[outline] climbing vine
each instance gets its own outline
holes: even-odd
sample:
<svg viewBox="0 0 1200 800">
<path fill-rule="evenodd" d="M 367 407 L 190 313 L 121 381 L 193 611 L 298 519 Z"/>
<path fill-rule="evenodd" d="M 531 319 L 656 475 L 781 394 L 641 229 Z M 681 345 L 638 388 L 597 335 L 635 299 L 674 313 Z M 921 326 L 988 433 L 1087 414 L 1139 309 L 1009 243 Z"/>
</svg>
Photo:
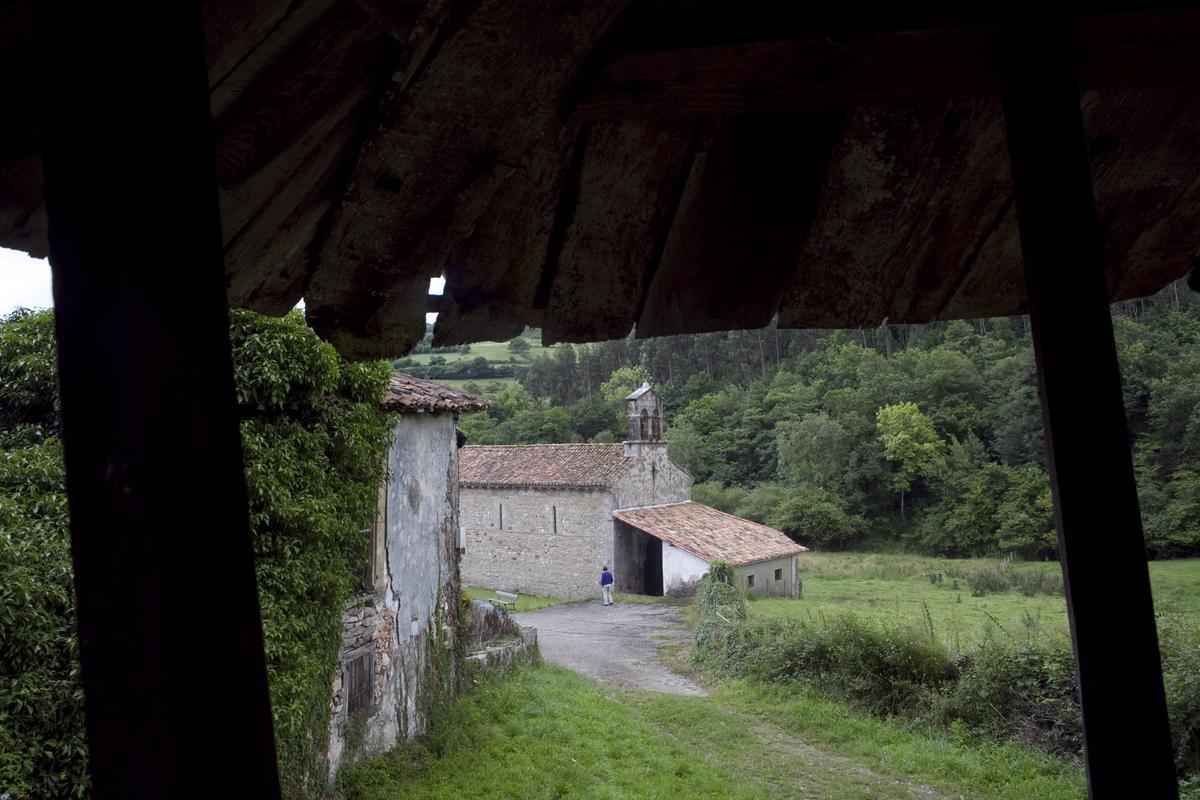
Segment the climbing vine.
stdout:
<svg viewBox="0 0 1200 800">
<path fill-rule="evenodd" d="M 340 649 L 342 612 L 365 564 L 368 539 L 362 532 L 372 523 L 389 433 L 388 415 L 378 406 L 390 371 L 384 362 L 349 364 L 315 336 L 297 312 L 275 319 L 235 310 L 230 317 L 237 396 L 243 410 L 242 441 L 280 773 L 287 797 L 301 797 L 321 792 L 325 776 L 320 760 L 328 733 L 331 684 Z M 61 450 L 58 441 L 58 408 L 52 313 L 19 313 L 0 319 L 0 642 L 0 747 L 0 790 L 14 797 L 84 797 L 89 793 Z"/>
</svg>

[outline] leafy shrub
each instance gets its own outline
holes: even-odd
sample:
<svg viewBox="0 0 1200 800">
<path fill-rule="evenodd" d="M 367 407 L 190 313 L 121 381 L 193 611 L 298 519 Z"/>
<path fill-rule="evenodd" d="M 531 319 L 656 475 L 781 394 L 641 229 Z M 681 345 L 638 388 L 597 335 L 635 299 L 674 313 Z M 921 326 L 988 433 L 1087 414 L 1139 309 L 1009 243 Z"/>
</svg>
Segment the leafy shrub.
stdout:
<svg viewBox="0 0 1200 800">
<path fill-rule="evenodd" d="M 892 715 L 915 712 L 928 691 L 937 689 L 956 677 L 956 665 L 944 647 L 917 630 L 879 624 L 850 615 L 839 615 L 828 619 L 793 620 L 753 626 L 749 638 L 758 645 L 748 665 L 751 676 L 767 680 L 804 679 L 835 693 L 877 714 Z"/>
<path fill-rule="evenodd" d="M 1158 617 L 1158 630 L 1167 700 L 1177 765 L 1181 775 L 1190 776 L 1192 796 L 1200 799 L 1200 628 L 1194 623 L 1189 623 L 1180 614 L 1163 614 Z"/>
<path fill-rule="evenodd" d="M 1009 572 L 1009 581 L 1012 587 L 1018 590 L 1024 596 L 1031 597 L 1039 593 L 1053 595 L 1062 595 L 1066 592 L 1061 572 L 1052 572 L 1036 569 L 1019 569 Z"/>
<path fill-rule="evenodd" d="M 248 411 L 241 428 L 260 603 L 281 777 L 286 795 L 299 796 L 321 788 L 325 772 L 315 764 L 328 732 L 329 694 L 341 642 L 341 615 L 365 562 L 367 540 L 361 532 L 373 519 L 389 434 L 388 416 L 378 406 L 390 371 L 385 363 L 346 364 L 308 328 L 298 313 L 276 320 L 237 310 L 230 315 L 237 395 Z M 17 313 L 0 320 L 0 642 L 0 674 L 11 676 L 0 682 L 0 789 L 16 797 L 84 797 L 88 788 L 62 459 L 57 437 L 59 428 L 52 313 Z"/>
<path fill-rule="evenodd" d="M 1032 637 L 1020 642 L 996 633 L 988 637 L 968 656 L 962 658 L 959 679 L 933 698 L 933 716 L 947 723 L 958 720 L 997 739 L 1011 739 L 1055 753 L 1076 754 L 1082 750 L 1082 721 L 1077 694 L 1073 655 L 1068 640 Z"/>
<path fill-rule="evenodd" d="M 16 797 L 86 797 L 89 787 L 83 721 L 83 698 L 80 677 L 61 449 L 56 438 L 44 443 L 0 451 L 0 643 L 0 785 L 0 790 Z"/>
<path fill-rule="evenodd" d="M 989 567 L 975 570 L 966 576 L 967 583 L 971 590 L 973 596 L 981 597 L 989 593 L 1005 591 L 1010 586 L 1006 575 L 1001 569 L 994 567 Z"/>
</svg>

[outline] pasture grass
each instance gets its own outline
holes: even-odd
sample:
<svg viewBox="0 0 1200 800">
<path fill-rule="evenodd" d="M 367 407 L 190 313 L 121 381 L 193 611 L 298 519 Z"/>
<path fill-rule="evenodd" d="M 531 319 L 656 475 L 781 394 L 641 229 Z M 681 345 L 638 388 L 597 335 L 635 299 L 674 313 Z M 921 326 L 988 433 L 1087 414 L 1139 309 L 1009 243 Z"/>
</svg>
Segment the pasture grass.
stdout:
<svg viewBox="0 0 1200 800">
<path fill-rule="evenodd" d="M 532 798 L 587 798 L 593 800 L 704 798 L 758 799 L 766 795 L 744 790 L 742 776 L 725 774 L 696 755 L 687 744 L 663 735 L 626 703 L 617 701 L 593 682 L 563 668 L 550 666 L 514 670 L 497 679 L 484 680 L 471 694 L 459 700 L 423 741 L 400 746 L 388 754 L 345 769 L 338 784 L 347 800 L 436 800 Z"/>
<path fill-rule="evenodd" d="M 344 769 L 338 786 L 347 800 L 456 800 L 460 798 L 588 798 L 642 800 L 662 798 L 729 798 L 733 800 L 842 800 L 973 797 L 977 800 L 1064 800 L 1084 796 L 1079 766 L 1036 755 L 1019 747 L 974 742 L 961 735 L 934 736 L 861 715 L 797 687 L 762 687 L 740 682 L 722 683 L 711 698 L 610 690 L 563 668 L 546 665 L 519 669 L 482 681 L 472 693 L 460 699 L 421 742 L 403 744 L 388 754 Z"/>
<path fill-rule="evenodd" d="M 466 353 L 450 352 L 411 354 L 406 357 L 418 363 L 427 364 L 433 356 L 440 356 L 445 359 L 447 364 L 455 363 L 461 361 L 471 361 L 477 358 L 482 357 L 493 363 L 509 363 L 514 356 L 519 364 L 527 364 L 539 355 L 550 353 L 550 348 L 543 347 L 537 342 L 530 339 L 530 349 L 524 353 L 518 354 L 508 350 L 507 342 L 489 342 L 471 343 L 470 351 Z"/>
<path fill-rule="evenodd" d="M 895 554 L 861 553 L 806 553 L 799 557 L 804 599 L 753 598 L 748 612 L 759 618 L 805 616 L 817 618 L 848 612 L 867 619 L 931 631 L 934 638 L 953 651 L 966 651 L 990 632 L 998 631 L 1018 637 L 1033 629 L 1052 634 L 1068 634 L 1065 598 L 1061 595 L 1040 593 L 1027 597 L 1013 588 L 974 597 L 967 578 L 975 571 L 998 568 L 998 559 L 947 559 Z M 1156 604 L 1160 610 L 1168 610 L 1192 617 L 1200 616 L 1200 559 L 1150 562 L 1150 573 Z M 1009 569 L 1035 571 L 1056 575 L 1061 567 L 1055 562 L 1015 562 Z M 937 583 L 930 579 L 931 573 L 941 576 Z"/>
</svg>

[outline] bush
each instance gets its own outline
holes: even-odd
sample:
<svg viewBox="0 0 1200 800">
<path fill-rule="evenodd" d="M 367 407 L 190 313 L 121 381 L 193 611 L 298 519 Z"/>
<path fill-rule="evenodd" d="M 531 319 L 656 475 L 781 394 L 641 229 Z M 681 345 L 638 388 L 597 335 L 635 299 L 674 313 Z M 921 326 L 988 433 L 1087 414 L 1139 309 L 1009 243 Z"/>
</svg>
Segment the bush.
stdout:
<svg viewBox="0 0 1200 800">
<path fill-rule="evenodd" d="M 887 716 L 916 713 L 927 693 L 943 686 L 956 677 L 956 666 L 944 647 L 919 631 L 874 623 L 849 615 L 840 615 L 829 619 L 796 621 L 755 630 L 751 638 L 771 644 L 762 651 L 767 654 L 751 666 L 751 675 L 765 679 L 804 679 L 849 700 L 874 713 Z"/>
<path fill-rule="evenodd" d="M 1062 595 L 1066 592 L 1061 572 L 1052 572 L 1036 569 L 1012 570 L 1009 574 L 1009 581 L 1012 587 L 1017 589 L 1024 596 L 1031 597 L 1039 593 L 1053 595 Z"/>
<path fill-rule="evenodd" d="M 1163 614 L 1158 617 L 1159 642 L 1163 666 L 1165 687 L 1177 765 L 1181 776 L 1192 776 L 1190 785 L 1195 797 L 1200 798 L 1200 627 L 1193 623 L 1189 624 L 1180 614 Z"/>
<path fill-rule="evenodd" d="M 1082 749 L 1082 721 L 1076 686 L 1073 655 L 1069 642 L 1063 639 L 1030 638 L 1020 642 L 998 635 L 991 635 L 961 662 L 959 679 L 933 698 L 933 718 L 945 723 L 960 721 L 997 739 L 1010 739 L 1058 754 L 1079 754 Z"/>
<path fill-rule="evenodd" d="M 0 762 L 0 790 L 16 797 L 86 797 L 89 789 L 83 721 L 83 698 L 80 677 L 62 457 L 57 439 L 41 444 L 0 451 L 0 643 Z"/>
<path fill-rule="evenodd" d="M 1009 588 L 1009 583 L 1006 575 L 1000 568 L 990 567 L 976 570 L 967 575 L 966 579 L 973 596 L 980 597 L 993 592 L 1000 592 Z"/>
<path fill-rule="evenodd" d="M 237 396 L 248 412 L 241 428 L 261 612 L 281 780 L 289 797 L 321 789 L 325 771 L 317 766 L 318 752 L 327 740 L 331 682 L 341 645 L 341 615 L 365 562 L 367 540 L 361 532 L 373 519 L 390 430 L 388 417 L 379 406 L 389 372 L 387 363 L 347 364 L 294 313 L 277 320 L 238 310 L 230 315 Z M 16 797 L 84 797 L 88 788 L 63 469 L 59 444 L 52 313 L 11 315 L 0 321 L 0 642 L 0 674 L 7 676 L 0 684 L 0 790 Z"/>
</svg>

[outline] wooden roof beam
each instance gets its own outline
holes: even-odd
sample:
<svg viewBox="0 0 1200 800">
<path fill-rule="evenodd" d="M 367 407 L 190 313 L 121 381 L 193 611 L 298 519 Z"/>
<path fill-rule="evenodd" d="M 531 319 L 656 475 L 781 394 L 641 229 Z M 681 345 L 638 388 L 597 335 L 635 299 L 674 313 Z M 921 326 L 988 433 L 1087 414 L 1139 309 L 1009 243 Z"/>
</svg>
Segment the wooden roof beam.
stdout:
<svg viewBox="0 0 1200 800">
<path fill-rule="evenodd" d="M 931 100 L 1000 95 L 1000 53 L 1012 34 L 1011 24 L 984 25 L 791 38 L 621 53 L 613 59 L 581 92 L 572 113 L 577 121 L 679 118 L 761 112 L 777 112 L 905 100 Z M 1200 80 L 1200 7 L 1175 10 L 1113 14 L 1061 22 L 1063 46 L 1072 50 L 1081 88 L 1129 87 Z"/>
</svg>

